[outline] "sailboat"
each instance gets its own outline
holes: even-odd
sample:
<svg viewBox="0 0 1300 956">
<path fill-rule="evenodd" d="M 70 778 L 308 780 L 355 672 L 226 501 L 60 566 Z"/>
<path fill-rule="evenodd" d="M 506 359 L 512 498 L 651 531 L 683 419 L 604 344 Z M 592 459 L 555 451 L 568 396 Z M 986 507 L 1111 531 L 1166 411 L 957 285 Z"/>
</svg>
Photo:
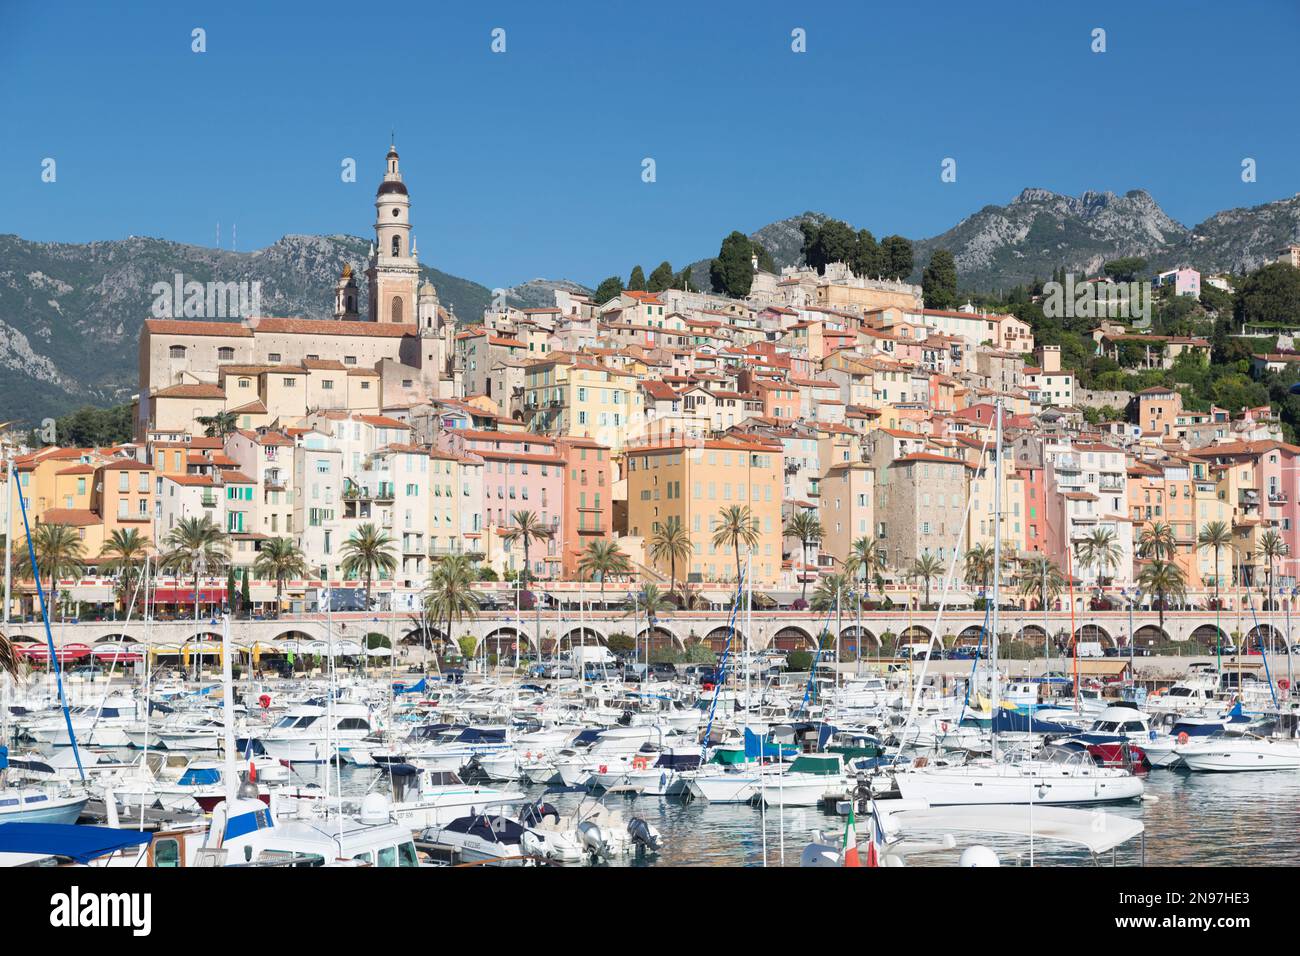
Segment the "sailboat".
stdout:
<svg viewBox="0 0 1300 956">
<path fill-rule="evenodd" d="M 1001 804 L 1086 804 L 1115 802 L 1141 798 L 1144 783 L 1125 769 L 1096 766 L 1088 752 L 1056 748 L 1045 758 L 1024 750 L 1013 753 L 1008 760 L 999 760 L 997 721 L 991 727 L 992 757 L 956 766 L 923 766 L 897 772 L 894 780 L 903 799 L 926 801 L 930 806 Z M 994 561 L 990 637 L 991 709 L 996 715 L 1000 710 L 998 660 L 998 615 L 1000 603 L 1001 534 L 994 536 Z M 1002 402 L 995 404 L 994 487 L 994 526 L 999 528 L 1002 518 Z"/>
</svg>

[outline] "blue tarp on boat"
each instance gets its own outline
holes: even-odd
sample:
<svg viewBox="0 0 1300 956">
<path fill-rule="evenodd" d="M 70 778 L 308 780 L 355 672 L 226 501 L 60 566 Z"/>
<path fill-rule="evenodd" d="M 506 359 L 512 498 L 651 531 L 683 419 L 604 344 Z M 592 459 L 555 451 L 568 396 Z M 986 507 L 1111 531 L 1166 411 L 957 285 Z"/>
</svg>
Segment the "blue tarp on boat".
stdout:
<svg viewBox="0 0 1300 956">
<path fill-rule="evenodd" d="M 1033 717 L 1029 714 L 1007 709 L 1001 709 L 994 713 L 992 720 L 993 729 L 999 733 L 1009 733 L 1066 734 L 1070 735 L 1082 733 L 1083 728 L 1059 722 Z"/>
<path fill-rule="evenodd" d="M 66 857 L 84 864 L 102 856 L 132 847 L 150 843 L 152 834 L 139 831 L 71 824 L 60 824 L 15 822 L 0 825 L 0 853 L 22 853 Z"/>
<path fill-rule="evenodd" d="M 392 687 L 394 693 L 398 694 L 417 693 L 421 693 L 425 692 L 427 685 L 426 679 L 422 678 L 421 680 L 413 684 L 408 685 L 400 682 L 394 683 Z"/>
<path fill-rule="evenodd" d="M 780 757 L 784 751 L 782 747 L 760 737 L 747 727 L 744 731 L 744 748 L 746 758 L 753 759 L 761 757 Z M 787 745 L 784 749 L 785 754 L 798 753 L 799 747 L 792 745 Z"/>
</svg>

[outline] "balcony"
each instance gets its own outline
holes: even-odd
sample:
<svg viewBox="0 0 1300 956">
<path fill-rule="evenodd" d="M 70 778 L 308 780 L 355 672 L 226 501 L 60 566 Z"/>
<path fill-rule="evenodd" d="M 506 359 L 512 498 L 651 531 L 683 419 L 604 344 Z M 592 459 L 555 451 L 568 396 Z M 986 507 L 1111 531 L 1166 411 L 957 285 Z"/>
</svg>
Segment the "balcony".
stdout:
<svg viewBox="0 0 1300 956">
<path fill-rule="evenodd" d="M 201 499 L 201 505 L 205 508 L 215 508 L 217 504 L 217 497 L 210 495 L 204 495 Z"/>
<path fill-rule="evenodd" d="M 1260 497 L 1258 491 L 1251 489 L 1240 489 L 1238 502 L 1240 506 L 1248 508 L 1254 507 L 1257 508 L 1260 503 Z"/>
<path fill-rule="evenodd" d="M 1288 500 L 1287 494 L 1283 491 L 1271 490 L 1268 494 L 1268 498 L 1269 504 L 1278 506 L 1287 504 Z"/>
</svg>

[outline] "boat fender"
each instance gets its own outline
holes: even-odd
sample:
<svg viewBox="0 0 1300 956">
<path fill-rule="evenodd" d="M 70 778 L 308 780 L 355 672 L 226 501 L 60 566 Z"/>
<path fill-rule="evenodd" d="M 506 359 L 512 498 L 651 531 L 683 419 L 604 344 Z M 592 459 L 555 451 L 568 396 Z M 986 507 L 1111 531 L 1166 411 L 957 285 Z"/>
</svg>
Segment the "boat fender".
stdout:
<svg viewBox="0 0 1300 956">
<path fill-rule="evenodd" d="M 1177 739 L 1179 744 L 1187 744 L 1190 738 L 1188 734 L 1184 731 L 1185 732 L 1180 732 Z"/>
</svg>

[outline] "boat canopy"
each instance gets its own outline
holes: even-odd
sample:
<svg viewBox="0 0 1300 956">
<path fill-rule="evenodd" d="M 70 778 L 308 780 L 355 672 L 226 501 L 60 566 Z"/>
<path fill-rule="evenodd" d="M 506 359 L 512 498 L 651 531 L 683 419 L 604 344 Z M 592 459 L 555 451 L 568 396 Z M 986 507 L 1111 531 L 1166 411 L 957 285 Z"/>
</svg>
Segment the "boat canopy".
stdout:
<svg viewBox="0 0 1300 956">
<path fill-rule="evenodd" d="M 85 864 L 97 858 L 129 848 L 149 843 L 153 835 L 147 832 L 71 824 L 13 822 L 0 826 L 0 853 L 9 853 L 64 857 Z"/>
<path fill-rule="evenodd" d="M 788 773 L 800 773 L 822 775 L 839 775 L 842 766 L 840 755 L 836 754 L 809 754 L 797 757 L 789 767 Z"/>
</svg>

